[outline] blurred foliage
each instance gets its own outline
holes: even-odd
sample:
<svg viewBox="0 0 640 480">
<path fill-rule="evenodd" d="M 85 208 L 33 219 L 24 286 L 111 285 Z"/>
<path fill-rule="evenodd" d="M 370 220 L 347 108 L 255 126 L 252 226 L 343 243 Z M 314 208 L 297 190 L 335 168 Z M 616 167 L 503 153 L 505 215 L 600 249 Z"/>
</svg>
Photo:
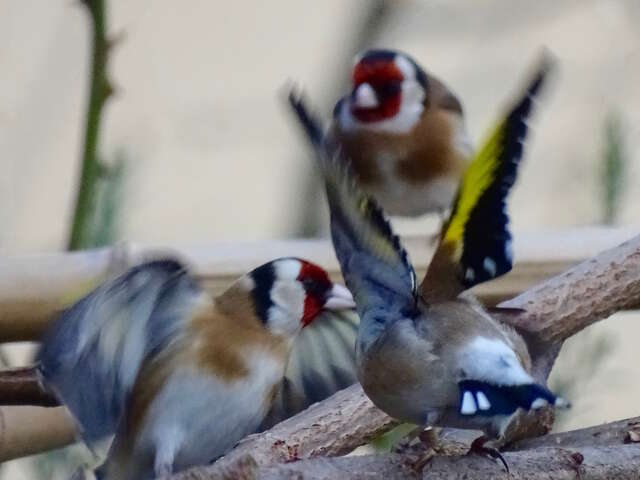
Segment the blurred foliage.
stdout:
<svg viewBox="0 0 640 480">
<path fill-rule="evenodd" d="M 382 453 L 390 452 L 397 443 L 408 435 L 416 430 L 417 426 L 413 424 L 401 424 L 370 442 L 371 444 L 377 452 Z"/>
<path fill-rule="evenodd" d="M 127 171 L 127 160 L 125 154 L 121 151 L 111 166 L 105 167 L 101 161 L 103 167 L 94 188 L 96 189 L 96 203 L 88 222 L 83 242 L 79 247 L 84 248 L 100 247 L 111 244 L 118 240 L 119 236 L 124 200 L 124 194 Z"/>
<path fill-rule="evenodd" d="M 603 150 L 600 171 L 600 179 L 602 195 L 602 223 L 606 225 L 612 225 L 616 223 L 625 186 L 625 177 L 628 171 L 629 157 L 625 147 L 625 133 L 621 116 L 618 112 L 612 112 L 605 118 L 603 130 Z"/>
<path fill-rule="evenodd" d="M 81 4 L 85 6 L 90 16 L 92 31 L 92 42 L 90 87 L 85 125 L 83 154 L 80 181 L 77 192 L 76 200 L 68 246 L 69 251 L 87 247 L 91 245 L 93 232 L 95 228 L 95 217 L 98 206 L 99 184 L 104 173 L 110 169 L 101 163 L 98 152 L 102 114 L 105 103 L 112 95 L 114 90 L 107 74 L 107 67 L 110 50 L 116 42 L 107 36 L 107 29 L 105 0 L 81 0 Z"/>
</svg>

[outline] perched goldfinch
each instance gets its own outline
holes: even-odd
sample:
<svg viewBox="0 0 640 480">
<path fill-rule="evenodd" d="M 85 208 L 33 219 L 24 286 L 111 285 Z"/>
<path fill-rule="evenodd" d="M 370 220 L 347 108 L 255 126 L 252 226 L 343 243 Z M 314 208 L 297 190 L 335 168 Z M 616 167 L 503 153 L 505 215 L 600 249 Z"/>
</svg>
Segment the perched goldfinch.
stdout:
<svg viewBox="0 0 640 480">
<path fill-rule="evenodd" d="M 461 177 L 472 155 L 472 147 L 466 131 L 462 106 L 455 94 L 439 79 L 424 71 L 408 54 L 390 50 L 369 50 L 357 56 L 352 75 L 352 91 L 337 102 L 327 137 L 341 146 L 365 192 L 374 197 L 390 215 L 415 216 L 433 212 L 441 213 L 450 208 Z"/>
<path fill-rule="evenodd" d="M 366 393 L 379 408 L 401 421 L 418 424 L 483 430 L 487 436 L 501 438 L 517 409 L 530 410 L 548 405 L 565 407 L 568 403 L 532 378 L 530 357 L 526 344 L 515 330 L 495 320 L 466 290 L 475 285 L 503 274 L 512 268 L 511 237 L 508 227 L 505 199 L 515 180 L 532 104 L 546 77 L 550 64 L 546 57 L 539 65 L 523 96 L 497 125 L 475 156 L 464 176 L 450 217 L 443 229 L 439 245 L 421 286 L 416 285 L 415 274 L 406 253 L 380 208 L 360 188 L 349 169 L 349 160 L 344 151 L 322 141 L 320 126 L 308 113 L 300 99 L 294 101 L 300 119 L 318 153 L 324 177 L 331 217 L 331 235 L 346 283 L 353 294 L 361 320 L 356 345 L 358 377 Z M 485 436 L 472 444 L 473 449 L 500 456 L 498 452 L 484 446 Z"/>
<path fill-rule="evenodd" d="M 349 309 L 355 305 L 346 287 L 332 283 L 323 269 L 309 262 L 294 258 L 281 258 L 261 266 L 241 278 L 215 299 L 210 297 L 180 262 L 171 259 L 146 262 L 99 286 L 56 319 L 45 338 L 37 357 L 43 381 L 69 409 L 79 424 L 84 439 L 89 443 L 111 434 L 116 434 L 106 461 L 95 474 L 100 479 L 137 480 L 161 477 L 194 465 L 208 463 L 226 452 L 242 438 L 260 427 L 280 390 L 289 355 L 298 334 L 324 311 Z"/>
</svg>

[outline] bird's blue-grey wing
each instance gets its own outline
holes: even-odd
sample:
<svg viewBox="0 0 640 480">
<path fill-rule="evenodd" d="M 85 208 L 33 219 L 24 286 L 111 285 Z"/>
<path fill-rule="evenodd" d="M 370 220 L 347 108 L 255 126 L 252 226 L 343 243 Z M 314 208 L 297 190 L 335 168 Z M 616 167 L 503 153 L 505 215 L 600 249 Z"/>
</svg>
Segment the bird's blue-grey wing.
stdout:
<svg viewBox="0 0 640 480">
<path fill-rule="evenodd" d="M 141 264 L 115 278 L 105 282 L 62 313 L 54 322 L 44 338 L 37 357 L 40 372 L 47 384 L 70 410 L 81 427 L 83 437 L 88 443 L 114 433 L 126 407 L 127 397 L 133 386 L 143 361 L 170 338 L 181 318 L 168 316 L 166 307 L 179 292 L 195 288 L 181 263 L 173 260 L 158 260 Z"/>
<path fill-rule="evenodd" d="M 353 294 L 361 322 L 359 336 L 373 338 L 393 321 L 414 313 L 416 306 L 416 289 L 415 274 L 405 251 L 380 207 L 361 190 L 351 170 L 349 160 L 338 147 L 318 139 L 318 134 L 321 130 L 320 123 L 307 109 L 301 97 L 292 92 L 289 101 L 317 155 L 324 179 L 331 218 L 331 236 L 346 284 Z"/>
</svg>

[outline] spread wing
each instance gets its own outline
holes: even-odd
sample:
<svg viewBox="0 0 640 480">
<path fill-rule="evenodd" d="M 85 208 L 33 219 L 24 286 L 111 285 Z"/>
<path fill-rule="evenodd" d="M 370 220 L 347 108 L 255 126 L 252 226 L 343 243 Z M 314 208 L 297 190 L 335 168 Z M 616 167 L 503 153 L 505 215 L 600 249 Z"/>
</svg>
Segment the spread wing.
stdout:
<svg viewBox="0 0 640 480">
<path fill-rule="evenodd" d="M 331 232 L 333 243 L 345 281 L 354 297 L 363 328 L 359 332 L 360 336 L 372 334 L 374 337 L 383 330 L 387 324 L 416 310 L 416 291 L 415 274 L 406 252 L 393 232 L 380 207 L 360 189 L 350 169 L 349 162 L 337 148 L 319 139 L 318 134 L 321 130 L 320 123 L 309 112 L 299 95 L 291 93 L 289 101 L 311 143 L 317 155 L 324 178 L 331 217 Z"/>
<path fill-rule="evenodd" d="M 545 52 L 523 92 L 504 118 L 498 122 L 475 155 L 463 177 L 449 220 L 443 227 L 439 246 L 420 288 L 422 297 L 428 301 L 453 298 L 462 291 L 482 282 L 501 276 L 512 269 L 511 234 L 509 230 L 509 220 L 506 210 L 506 198 L 516 179 L 518 167 L 523 155 L 523 146 L 528 130 L 528 121 L 532 111 L 535 98 L 541 90 L 552 67 L 552 59 Z"/>
<path fill-rule="evenodd" d="M 127 400 L 143 361 L 172 336 L 194 306 L 194 299 L 199 290 L 180 263 L 174 260 L 157 260 L 136 266 L 120 276 L 105 282 L 61 314 L 54 322 L 45 336 L 37 357 L 40 372 L 47 384 L 70 410 L 81 426 L 83 437 L 88 443 L 97 440 L 114 432 L 125 408 Z"/>
<path fill-rule="evenodd" d="M 357 382 L 355 360 L 355 343 L 360 320 L 354 312 L 340 312 L 326 311 L 298 335 L 289 359 L 285 376 L 269 413 L 259 430 L 264 430 L 287 418 L 296 414 L 310 406 Z"/>
</svg>

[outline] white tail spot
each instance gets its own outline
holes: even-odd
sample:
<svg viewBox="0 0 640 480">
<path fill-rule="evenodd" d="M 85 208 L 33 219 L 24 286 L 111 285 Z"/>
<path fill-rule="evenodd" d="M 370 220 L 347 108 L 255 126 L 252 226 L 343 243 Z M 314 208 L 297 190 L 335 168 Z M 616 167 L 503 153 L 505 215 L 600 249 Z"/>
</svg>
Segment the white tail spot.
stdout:
<svg viewBox="0 0 640 480">
<path fill-rule="evenodd" d="M 476 403 L 471 392 L 466 390 L 463 395 L 462 403 L 460 411 L 461 415 L 470 415 L 475 414 L 477 410 Z"/>
<path fill-rule="evenodd" d="M 492 277 L 494 277 L 496 273 L 497 269 L 496 263 L 493 259 L 489 257 L 485 257 L 483 263 L 483 267 L 486 272 Z"/>
<path fill-rule="evenodd" d="M 478 404 L 478 409 L 485 411 L 490 409 L 491 405 L 488 399 L 484 393 L 480 391 L 476 394 L 477 405 Z"/>
<path fill-rule="evenodd" d="M 465 280 L 470 282 L 474 281 L 475 277 L 475 271 L 472 269 L 474 268 L 468 267 L 465 273 Z"/>
</svg>

